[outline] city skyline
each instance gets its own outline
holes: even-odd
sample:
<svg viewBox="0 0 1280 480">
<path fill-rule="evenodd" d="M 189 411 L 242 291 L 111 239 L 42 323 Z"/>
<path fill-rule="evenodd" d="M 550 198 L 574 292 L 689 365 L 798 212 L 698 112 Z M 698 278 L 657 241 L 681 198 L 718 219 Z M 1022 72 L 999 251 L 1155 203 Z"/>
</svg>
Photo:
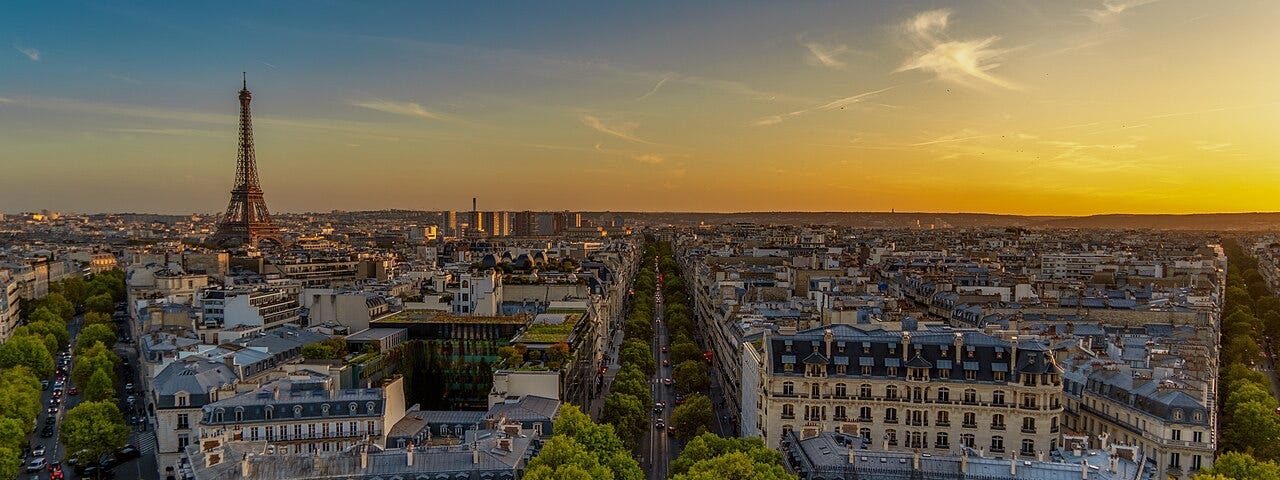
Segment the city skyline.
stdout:
<svg viewBox="0 0 1280 480">
<path fill-rule="evenodd" d="M 563 5 L 546 12 L 532 5 L 454 6 L 281 3 L 268 6 L 112 6 L 75 2 L 14 7 L 0 28 L 10 33 L 11 52 L 0 56 L 0 140 L 8 187 L 0 195 L 0 211 L 55 210 L 87 212 L 216 213 L 224 206 L 236 170 L 236 100 L 242 70 L 254 97 L 257 152 L 266 201 L 280 212 L 383 209 L 464 210 L 479 196 L 484 210 L 695 211 L 866 211 L 977 212 L 1031 215 L 1280 211 L 1280 169 L 1271 161 L 1280 150 L 1272 129 L 1280 118 L 1280 94 L 1270 87 L 1280 65 L 1264 60 L 1280 41 L 1271 24 L 1280 4 L 1220 5 L 1170 1 L 1131 0 L 1044 5 L 1018 2 L 815 5 Z"/>
</svg>

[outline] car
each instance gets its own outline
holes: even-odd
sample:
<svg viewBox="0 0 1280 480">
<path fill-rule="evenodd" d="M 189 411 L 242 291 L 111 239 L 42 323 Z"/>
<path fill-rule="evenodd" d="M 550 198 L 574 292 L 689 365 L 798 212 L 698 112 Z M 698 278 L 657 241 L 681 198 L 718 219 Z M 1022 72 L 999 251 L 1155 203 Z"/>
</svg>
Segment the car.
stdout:
<svg viewBox="0 0 1280 480">
<path fill-rule="evenodd" d="M 41 435 L 42 438 L 51 438 L 54 434 L 54 430 L 52 425 L 46 425 L 46 427 L 42 430 Z"/>
<path fill-rule="evenodd" d="M 64 386 L 64 381 L 58 380 L 54 382 L 53 386 L 55 389 L 59 389 Z"/>
<path fill-rule="evenodd" d="M 672 386 L 674 381 L 670 378 L 663 378 L 662 383 L 666 386 Z"/>
<path fill-rule="evenodd" d="M 666 367 L 671 365 L 668 359 L 663 359 L 662 362 L 662 366 Z"/>
<path fill-rule="evenodd" d="M 64 480 L 65 476 L 63 471 L 59 469 L 60 470 L 55 470 L 50 473 L 50 480 Z"/>
<path fill-rule="evenodd" d="M 62 463 L 59 461 L 55 461 L 50 463 L 49 462 L 48 469 L 50 472 L 56 471 L 60 471 L 62 468 Z"/>
<path fill-rule="evenodd" d="M 663 353 L 667 353 L 668 351 L 668 347 L 664 346 L 661 348 L 661 352 Z"/>
<path fill-rule="evenodd" d="M 29 462 L 26 467 L 26 473 L 33 473 L 38 472 L 42 470 L 46 467 L 46 459 L 42 457 L 37 457 Z"/>
<path fill-rule="evenodd" d="M 682 395 L 677 395 L 676 394 L 674 404 L 679 405 L 683 404 L 684 398 Z"/>
<path fill-rule="evenodd" d="M 137 458 L 141 456 L 140 451 L 136 445 L 128 444 L 124 447 L 116 452 L 116 458 L 122 461 Z"/>
<path fill-rule="evenodd" d="M 131 395 L 130 395 L 126 398 L 126 402 L 130 405 L 133 405 L 136 401 L 136 400 L 135 396 Z"/>
<path fill-rule="evenodd" d="M 661 430 L 665 428 L 665 422 L 661 419 L 657 419 L 655 422 L 655 429 Z"/>
<path fill-rule="evenodd" d="M 78 388 L 74 388 L 73 386 L 68 392 L 69 395 L 78 395 L 79 393 Z"/>
<path fill-rule="evenodd" d="M 675 434 L 675 430 L 674 426 L 668 426 L 667 429 L 667 435 L 672 436 L 676 435 Z"/>
<path fill-rule="evenodd" d="M 656 402 L 653 408 L 655 413 L 660 413 L 664 410 L 665 406 L 666 405 L 662 402 Z"/>
<path fill-rule="evenodd" d="M 50 387 L 50 382 L 47 380 L 43 380 L 42 382 L 41 380 L 42 390 L 48 390 Z"/>
<path fill-rule="evenodd" d="M 117 466 L 121 463 L 114 455 L 108 454 L 102 457 L 97 464 L 98 467 L 104 471 L 110 470 Z"/>
<path fill-rule="evenodd" d="M 42 457 L 46 454 L 46 449 L 44 445 L 40 445 L 32 450 L 32 455 L 36 457 Z"/>
<path fill-rule="evenodd" d="M 54 415 L 58 412 L 58 407 L 54 406 L 50 406 L 52 407 L 48 407 L 47 412 L 48 416 L 45 423 L 53 423 L 52 419 Z"/>
<path fill-rule="evenodd" d="M 132 383 L 126 383 L 125 387 L 124 388 L 125 391 L 130 392 L 134 390 L 134 384 Z"/>
</svg>

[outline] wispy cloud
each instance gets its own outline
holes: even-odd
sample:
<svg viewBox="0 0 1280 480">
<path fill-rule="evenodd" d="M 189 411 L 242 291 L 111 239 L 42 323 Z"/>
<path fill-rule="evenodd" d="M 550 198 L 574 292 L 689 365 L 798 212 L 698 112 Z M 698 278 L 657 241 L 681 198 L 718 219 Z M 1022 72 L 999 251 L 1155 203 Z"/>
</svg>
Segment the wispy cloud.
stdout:
<svg viewBox="0 0 1280 480">
<path fill-rule="evenodd" d="M 29 60 L 37 62 L 41 60 L 42 56 L 41 52 L 37 49 L 32 47 L 27 47 L 19 45 L 14 45 L 13 48 L 28 58 Z"/>
<path fill-rule="evenodd" d="M 106 131 L 118 133 L 154 135 L 177 136 L 201 137 L 210 138 L 227 138 L 231 137 L 231 133 L 208 130 L 196 129 L 172 128 L 108 128 Z"/>
<path fill-rule="evenodd" d="M 275 65 L 264 61 L 260 61 L 257 63 L 259 63 L 273 70 L 275 70 L 279 68 Z"/>
<path fill-rule="evenodd" d="M 637 161 L 641 163 L 650 164 L 663 164 L 666 160 L 665 156 L 658 154 L 654 154 L 650 153 L 648 154 L 641 154 L 633 155 L 632 158 Z"/>
<path fill-rule="evenodd" d="M 849 105 L 861 102 L 867 98 L 874 96 L 897 87 L 895 85 L 834 100 L 821 105 L 776 115 L 767 116 L 755 120 L 752 124 L 756 126 L 766 126 L 778 124 L 786 120 L 815 111 L 832 110 L 839 109 Z"/>
<path fill-rule="evenodd" d="M 136 85 L 142 83 L 142 82 L 134 78 L 124 75 L 114 74 L 108 73 L 107 76 L 108 78 L 122 82 Z"/>
<path fill-rule="evenodd" d="M 996 62 L 1007 50 L 992 47 L 1001 37 L 991 36 L 984 39 L 952 40 L 946 36 L 951 10 L 942 9 L 921 12 L 901 27 L 918 50 L 895 71 L 919 70 L 932 73 L 942 80 L 969 86 L 992 85 L 1007 89 L 1018 89 L 1018 85 L 988 72 L 1000 65 Z"/>
<path fill-rule="evenodd" d="M 1103 0 L 1101 9 L 1088 9 L 1084 10 L 1084 14 L 1096 23 L 1104 23 L 1110 21 L 1126 11 L 1144 5 L 1156 2 L 1157 0 Z"/>
<path fill-rule="evenodd" d="M 641 96 L 634 99 L 637 101 L 642 100 L 651 96 L 657 92 L 669 81 L 673 79 L 675 75 L 669 74 L 660 79 L 648 92 Z"/>
<path fill-rule="evenodd" d="M 639 138 L 633 133 L 636 128 L 638 128 L 638 124 L 628 122 L 612 124 L 607 124 L 601 119 L 593 115 L 588 114 L 584 114 L 581 119 L 583 124 L 599 132 L 630 142 L 640 144 L 657 145 L 656 143 Z"/>
<path fill-rule="evenodd" d="M 819 44 L 814 42 L 807 42 L 803 45 L 808 49 L 810 56 L 810 60 L 821 66 L 832 68 L 840 68 L 845 66 L 845 63 L 838 57 L 848 50 L 848 46 L 842 45 L 828 46 Z"/>
<path fill-rule="evenodd" d="M 351 105 L 391 114 L 414 117 L 428 120 L 441 121 L 460 123 L 461 121 L 451 116 L 429 110 L 417 103 L 411 102 L 400 102 L 377 99 L 366 101 L 354 101 L 350 102 Z"/>
</svg>

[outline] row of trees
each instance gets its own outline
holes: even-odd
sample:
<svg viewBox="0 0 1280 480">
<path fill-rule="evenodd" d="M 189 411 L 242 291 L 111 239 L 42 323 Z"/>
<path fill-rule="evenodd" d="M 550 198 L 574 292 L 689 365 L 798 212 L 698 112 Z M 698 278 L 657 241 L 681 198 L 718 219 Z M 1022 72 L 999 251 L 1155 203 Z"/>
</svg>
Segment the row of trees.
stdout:
<svg viewBox="0 0 1280 480">
<path fill-rule="evenodd" d="M 112 349 L 119 336 L 118 328 L 111 316 L 116 304 L 125 300 L 124 273 L 118 269 L 95 275 L 86 282 L 79 279 L 66 280 L 51 288 L 85 310 L 84 325 L 79 332 L 72 350 L 73 363 L 69 379 L 80 388 L 84 401 L 67 411 L 61 425 L 61 438 L 68 456 L 91 461 L 116 451 L 124 446 L 131 431 L 118 405 L 117 393 L 121 380 L 119 373 L 121 359 Z"/>
<path fill-rule="evenodd" d="M 25 324 L 15 329 L 10 339 L 0 346 L 0 478 L 16 478 L 21 467 L 20 453 L 26 443 L 26 436 L 35 431 L 42 408 L 40 379 L 54 375 L 56 354 L 72 346 L 67 322 L 74 318 L 78 308 L 86 309 L 86 327 L 78 338 L 77 352 L 87 338 L 99 343 L 106 342 L 113 344 L 116 336 L 110 314 L 117 300 L 123 300 L 125 292 L 123 271 L 114 270 L 96 275 L 87 280 L 77 277 L 49 284 L 51 293 L 41 298 L 23 301 L 21 307 Z M 78 408 L 70 410 L 63 424 L 63 432 L 75 435 L 65 438 L 70 446 L 83 433 L 104 430 L 110 432 L 110 426 L 95 424 L 82 428 L 70 420 Z M 114 365 L 105 384 L 102 378 L 80 384 L 95 387 L 94 394 L 110 397 L 113 391 Z M 119 446 L 123 445 L 128 433 L 122 418 L 118 424 L 124 427 L 124 435 L 119 438 Z M 108 349 L 107 354 L 115 357 Z"/>
<path fill-rule="evenodd" d="M 654 322 L 656 289 L 658 280 L 653 260 L 658 254 L 657 243 L 647 242 L 634 280 L 624 327 L 624 341 L 619 350 L 619 363 L 621 368 L 611 385 L 609 395 L 602 406 L 601 421 L 610 425 L 629 451 L 634 451 L 642 435 L 649 427 L 649 408 L 653 403 L 649 379 L 657 373 L 658 365 L 653 353 L 652 342 L 656 334 Z"/>
<path fill-rule="evenodd" d="M 1280 417 L 1275 412 L 1278 404 L 1271 392 L 1269 378 L 1253 367 L 1259 362 L 1268 361 L 1259 339 L 1265 337 L 1280 338 L 1280 299 L 1272 295 L 1257 267 L 1257 261 L 1246 253 L 1236 240 L 1225 240 L 1223 246 L 1228 258 L 1227 284 L 1221 328 L 1220 370 L 1221 416 L 1221 449 L 1226 453 L 1217 459 L 1214 468 L 1200 472 L 1196 479 L 1230 478 L 1245 479 L 1280 478 L 1274 461 L 1280 459 Z"/>
</svg>

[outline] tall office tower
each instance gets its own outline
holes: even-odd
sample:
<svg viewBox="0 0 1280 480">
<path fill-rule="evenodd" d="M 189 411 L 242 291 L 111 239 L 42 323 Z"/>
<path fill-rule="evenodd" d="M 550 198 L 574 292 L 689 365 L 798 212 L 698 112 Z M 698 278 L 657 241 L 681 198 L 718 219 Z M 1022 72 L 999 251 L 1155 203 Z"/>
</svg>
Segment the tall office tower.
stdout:
<svg viewBox="0 0 1280 480">
<path fill-rule="evenodd" d="M 558 234 L 566 229 L 573 228 L 577 228 L 581 227 L 581 214 L 579 213 L 567 211 L 558 212 L 555 217 L 554 232 Z"/>
<path fill-rule="evenodd" d="M 485 223 L 489 228 L 489 234 L 492 236 L 506 236 L 510 235 L 510 217 L 509 212 L 502 211 L 500 212 L 486 212 L 485 217 L 489 220 Z"/>
<path fill-rule="evenodd" d="M 247 89 L 247 79 L 245 79 L 238 97 L 240 102 L 239 137 L 239 149 L 236 180 L 226 212 L 211 240 L 215 244 L 233 246 L 257 246 L 260 241 L 271 242 L 278 246 L 283 244 L 280 234 L 280 228 L 273 223 L 259 183 L 254 150 L 250 108 L 251 94 Z"/>
<path fill-rule="evenodd" d="M 522 237 L 534 236 L 536 233 L 536 214 L 531 211 L 523 211 L 521 212 L 515 212 L 511 214 L 512 226 L 511 231 L 512 235 Z"/>
<path fill-rule="evenodd" d="M 446 235 L 455 237 L 459 236 L 457 212 L 455 211 L 443 211 L 441 214 L 444 225 L 446 229 Z"/>
</svg>

